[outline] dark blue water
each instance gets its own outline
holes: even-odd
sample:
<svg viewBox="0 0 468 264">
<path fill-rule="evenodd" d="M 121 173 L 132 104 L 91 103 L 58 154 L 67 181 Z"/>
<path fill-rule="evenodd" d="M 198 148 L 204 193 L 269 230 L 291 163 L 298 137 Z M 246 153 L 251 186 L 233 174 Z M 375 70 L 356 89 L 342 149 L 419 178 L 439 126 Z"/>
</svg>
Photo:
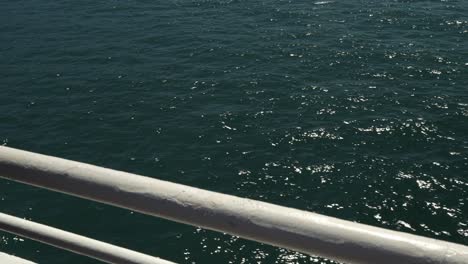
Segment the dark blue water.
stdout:
<svg viewBox="0 0 468 264">
<path fill-rule="evenodd" d="M 0 6 L 0 144 L 90 163 L 217 191 L 312 211 L 364 223 L 464 244 L 468 241 L 468 0 L 423 1 L 356 0 L 340 1 L 222 1 L 218 0 L 128 1 L 3 1 Z M 325 260 L 147 216 L 23 185 L 0 180 L 1 211 L 182 263 L 332 263 Z M 99 263 L 92 260 L 1 232 L 0 250 L 43 263 Z"/>
</svg>

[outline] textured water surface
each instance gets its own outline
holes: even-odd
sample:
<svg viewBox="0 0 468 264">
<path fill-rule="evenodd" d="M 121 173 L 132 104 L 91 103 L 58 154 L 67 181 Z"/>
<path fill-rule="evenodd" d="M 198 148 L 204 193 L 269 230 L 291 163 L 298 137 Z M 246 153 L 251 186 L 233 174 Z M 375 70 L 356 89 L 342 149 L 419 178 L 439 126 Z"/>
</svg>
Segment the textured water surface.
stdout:
<svg viewBox="0 0 468 264">
<path fill-rule="evenodd" d="M 0 144 L 90 163 L 217 191 L 321 213 L 345 219 L 468 245 L 468 1 L 377 1 L 363 0 L 333 1 L 222 1 L 218 0 L 128 1 L 4 1 L 0 13 Z M 0 184 L 0 203 L 3 212 L 30 219 L 182 263 L 333 263 L 325 260 L 147 216 L 3 180 Z M 43 263 L 99 263 L 93 260 L 1 232 L 0 250 Z"/>
</svg>

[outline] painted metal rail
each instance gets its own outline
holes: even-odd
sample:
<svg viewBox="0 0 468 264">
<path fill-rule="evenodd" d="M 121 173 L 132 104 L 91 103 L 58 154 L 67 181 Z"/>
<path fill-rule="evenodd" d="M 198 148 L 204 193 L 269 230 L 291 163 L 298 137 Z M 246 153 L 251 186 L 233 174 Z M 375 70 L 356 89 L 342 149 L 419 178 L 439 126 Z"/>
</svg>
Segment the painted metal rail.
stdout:
<svg viewBox="0 0 468 264">
<path fill-rule="evenodd" d="M 35 263 L 30 261 L 14 256 L 1 252 L 0 253 L 0 263 L 9 264 L 37 264 Z"/>
<path fill-rule="evenodd" d="M 443 263 L 454 264 L 468 263 L 468 247 L 452 243 L 366 225 L 308 212 L 243 198 L 218 193 L 124 172 L 108 169 L 87 164 L 0 146 L 0 177 L 49 189 L 167 219 L 234 235 L 264 243 L 324 257 L 347 263 Z"/>
<path fill-rule="evenodd" d="M 0 229 L 12 233 L 64 249 L 109 263 L 116 264 L 175 264 L 175 263 L 116 246 L 75 234 L 12 216 L 6 214 L 0 213 Z"/>
</svg>

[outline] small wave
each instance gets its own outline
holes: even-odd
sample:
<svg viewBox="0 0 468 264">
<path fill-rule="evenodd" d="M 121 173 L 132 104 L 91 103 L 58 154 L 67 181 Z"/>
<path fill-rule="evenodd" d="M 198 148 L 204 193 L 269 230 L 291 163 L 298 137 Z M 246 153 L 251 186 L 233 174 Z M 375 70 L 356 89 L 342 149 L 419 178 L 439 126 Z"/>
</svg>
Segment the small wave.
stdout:
<svg viewBox="0 0 468 264">
<path fill-rule="evenodd" d="M 323 5 L 332 3 L 335 1 L 319 1 L 314 3 L 316 5 Z"/>
</svg>

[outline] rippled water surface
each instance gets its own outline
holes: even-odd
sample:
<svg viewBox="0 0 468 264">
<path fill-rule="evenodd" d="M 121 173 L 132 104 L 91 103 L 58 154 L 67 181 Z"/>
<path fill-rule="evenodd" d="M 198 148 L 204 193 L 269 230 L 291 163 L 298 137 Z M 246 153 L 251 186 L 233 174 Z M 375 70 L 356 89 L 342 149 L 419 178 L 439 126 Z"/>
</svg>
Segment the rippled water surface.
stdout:
<svg viewBox="0 0 468 264">
<path fill-rule="evenodd" d="M 422 1 L 357 0 L 339 1 L 222 1 L 218 0 L 128 1 L 4 1 L 0 13 L 0 144 L 132 172 L 230 194 L 262 200 L 359 222 L 464 244 L 468 241 L 468 0 Z M 0 204 L 3 212 L 30 219 L 182 263 L 333 263 L 325 260 L 147 216 L 19 184 L 0 180 Z M 0 250 L 43 263 L 94 263 L 98 262 L 1 232 Z"/>
</svg>

